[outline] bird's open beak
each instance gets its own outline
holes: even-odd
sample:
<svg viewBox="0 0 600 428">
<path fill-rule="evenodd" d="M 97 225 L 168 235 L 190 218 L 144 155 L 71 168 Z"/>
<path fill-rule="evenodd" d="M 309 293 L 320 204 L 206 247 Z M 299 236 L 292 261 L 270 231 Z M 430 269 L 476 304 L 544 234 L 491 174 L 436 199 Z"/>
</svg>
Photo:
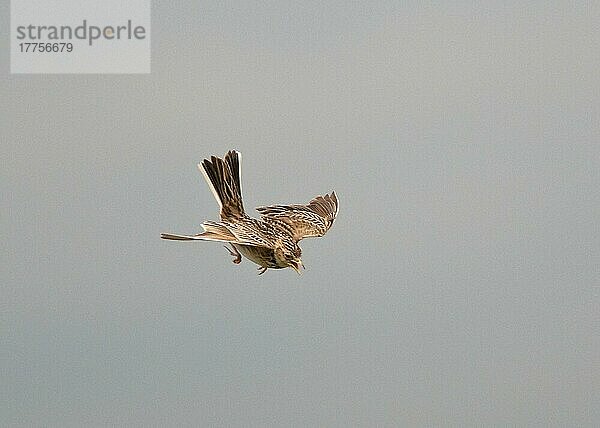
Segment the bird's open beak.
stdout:
<svg viewBox="0 0 600 428">
<path fill-rule="evenodd" d="M 305 268 L 301 260 L 297 260 L 299 261 L 292 261 L 291 265 L 294 270 L 300 275 L 302 274 L 302 271 L 300 269 L 301 266 L 303 270 Z"/>
</svg>

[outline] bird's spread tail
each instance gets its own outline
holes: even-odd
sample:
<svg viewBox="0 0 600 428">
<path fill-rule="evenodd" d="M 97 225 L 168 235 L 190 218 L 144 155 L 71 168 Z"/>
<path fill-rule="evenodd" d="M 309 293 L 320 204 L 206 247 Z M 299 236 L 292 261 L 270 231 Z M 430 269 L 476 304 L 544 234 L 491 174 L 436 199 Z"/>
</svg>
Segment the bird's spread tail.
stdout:
<svg viewBox="0 0 600 428">
<path fill-rule="evenodd" d="M 165 233 L 161 233 L 161 239 L 171 240 L 188 241 L 199 240 L 198 235 L 184 235 Z"/>
<path fill-rule="evenodd" d="M 203 174 L 212 192 L 220 207 L 220 215 L 223 220 L 239 219 L 245 216 L 241 192 L 240 169 L 240 161 L 241 155 L 236 151 L 232 150 L 227 153 L 223 159 L 213 156 L 210 160 L 206 159 L 197 166 Z"/>
<path fill-rule="evenodd" d="M 203 240 L 208 241 L 231 242 L 235 242 L 237 239 L 229 229 L 223 225 L 215 222 L 206 222 L 202 224 L 204 232 L 194 235 L 186 235 L 165 233 L 161 234 L 161 238 L 168 240 L 190 241 Z"/>
</svg>

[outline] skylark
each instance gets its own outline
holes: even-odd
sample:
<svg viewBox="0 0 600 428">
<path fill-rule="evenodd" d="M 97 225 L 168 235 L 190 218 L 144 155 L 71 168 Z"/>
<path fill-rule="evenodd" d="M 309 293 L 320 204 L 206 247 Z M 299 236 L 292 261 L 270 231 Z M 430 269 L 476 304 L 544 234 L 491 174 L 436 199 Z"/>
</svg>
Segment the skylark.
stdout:
<svg viewBox="0 0 600 428">
<path fill-rule="evenodd" d="M 257 207 L 261 219 L 250 218 L 245 212 L 241 196 L 240 165 L 241 154 L 236 151 L 229 151 L 223 159 L 213 156 L 198 165 L 220 207 L 220 222 L 207 221 L 202 224 L 204 232 L 195 235 L 161 234 L 162 239 L 188 241 L 200 240 L 224 242 L 230 244 L 231 248 L 226 247 L 230 254 L 234 256 L 233 263 L 238 264 L 242 261 L 242 255 L 258 265 L 259 275 L 264 273 L 268 269 L 279 269 L 291 267 L 300 274 L 300 267 L 304 268 L 301 259 L 301 250 L 297 243 L 303 238 L 323 236 L 332 226 L 338 211 L 338 202 L 335 192 L 314 198 L 308 204 L 276 205 Z"/>
</svg>

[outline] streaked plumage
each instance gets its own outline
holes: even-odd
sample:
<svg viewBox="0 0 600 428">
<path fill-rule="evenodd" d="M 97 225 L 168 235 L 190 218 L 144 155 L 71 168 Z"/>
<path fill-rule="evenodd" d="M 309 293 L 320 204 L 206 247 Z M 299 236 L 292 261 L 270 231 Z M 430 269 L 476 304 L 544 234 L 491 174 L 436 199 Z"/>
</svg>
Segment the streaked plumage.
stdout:
<svg viewBox="0 0 600 428">
<path fill-rule="evenodd" d="M 314 198 L 307 205 L 273 205 L 256 208 L 262 217 L 258 219 L 249 217 L 245 212 L 241 195 L 240 166 L 241 155 L 236 151 L 229 151 L 223 159 L 213 156 L 198 165 L 220 207 L 220 222 L 207 221 L 202 224 L 204 232 L 194 235 L 161 234 L 162 239 L 189 241 L 198 240 L 217 241 L 231 244 L 231 249 L 226 247 L 234 258 L 233 263 L 240 263 L 242 255 L 258 265 L 261 275 L 269 268 L 277 269 L 292 267 L 299 273 L 302 265 L 300 248 L 297 242 L 304 238 L 323 236 L 332 226 L 338 211 L 338 202 L 335 192 Z"/>
</svg>

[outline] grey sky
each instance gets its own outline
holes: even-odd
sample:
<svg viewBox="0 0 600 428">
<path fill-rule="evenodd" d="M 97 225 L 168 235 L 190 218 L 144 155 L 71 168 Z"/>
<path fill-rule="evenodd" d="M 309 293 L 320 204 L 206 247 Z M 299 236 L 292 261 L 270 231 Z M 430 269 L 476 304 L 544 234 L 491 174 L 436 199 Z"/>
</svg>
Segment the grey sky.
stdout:
<svg viewBox="0 0 600 428">
<path fill-rule="evenodd" d="M 0 255 L 0 395 L 0 425 L 386 426 L 476 425 L 589 426 L 600 425 L 600 227 L 600 50 L 600 7 L 560 2 L 500 2 L 479 8 L 466 1 L 447 6 L 379 2 L 379 6 L 322 2 L 212 3 L 185 2 L 152 4 L 152 75 L 10 75 L 7 55 L 0 59 L 2 167 L 0 173 L 3 243 Z M 259 278 L 251 262 L 235 266 L 220 244 L 161 242 L 159 232 L 197 232 L 203 219 L 217 219 L 217 206 L 195 165 L 203 158 L 232 148 L 243 152 L 242 182 L 246 208 L 271 203 L 307 202 L 313 196 L 335 190 L 340 200 L 340 217 L 326 237 L 301 242 L 307 269 L 301 278 L 293 270 L 269 271 Z M 8 4 L 1 4 L 2 52 L 7 52 Z"/>
</svg>

